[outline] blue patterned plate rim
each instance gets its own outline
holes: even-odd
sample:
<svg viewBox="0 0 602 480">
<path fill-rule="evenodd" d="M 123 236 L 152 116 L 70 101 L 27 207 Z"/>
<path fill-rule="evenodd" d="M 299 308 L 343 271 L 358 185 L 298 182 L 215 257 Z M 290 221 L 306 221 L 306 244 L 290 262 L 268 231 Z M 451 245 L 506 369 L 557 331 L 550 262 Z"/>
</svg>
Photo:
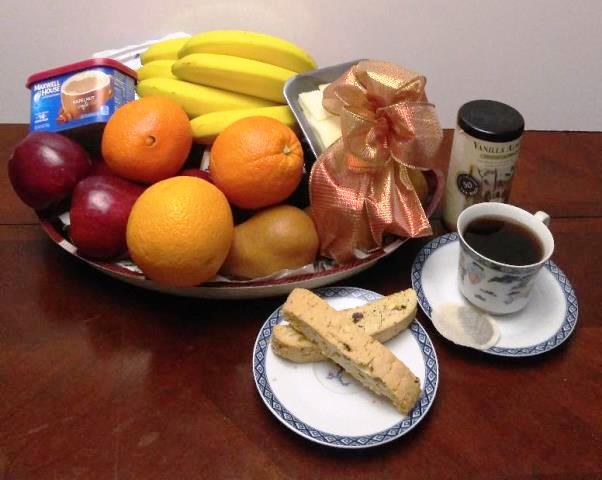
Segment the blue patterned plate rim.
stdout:
<svg viewBox="0 0 602 480">
<path fill-rule="evenodd" d="M 556 348 L 569 338 L 576 326 L 578 317 L 578 304 L 575 292 L 569 280 L 559 267 L 553 261 L 549 260 L 543 265 L 560 284 L 564 297 L 566 306 L 564 319 L 555 333 L 544 341 L 534 345 L 514 348 L 494 346 L 482 352 L 494 355 L 509 357 L 525 357 L 539 355 Z M 422 284 L 422 270 L 427 260 L 433 252 L 444 246 L 458 241 L 458 234 L 454 232 L 437 237 L 424 246 L 416 256 L 411 269 L 411 278 L 412 286 L 417 294 L 419 304 L 426 315 L 431 320 L 432 308 L 424 292 Z"/>
<path fill-rule="evenodd" d="M 345 436 L 325 432 L 315 428 L 296 417 L 285 408 L 273 392 L 266 373 L 266 353 L 269 346 L 273 327 L 282 321 L 280 306 L 268 318 L 259 331 L 253 350 L 253 360 L 252 367 L 255 383 L 259 394 L 265 404 L 280 422 L 293 431 L 311 441 L 331 447 L 353 449 L 373 447 L 387 443 L 400 438 L 414 428 L 426 415 L 430 409 L 437 392 L 439 377 L 439 369 L 437 357 L 434 346 L 428 334 L 421 324 L 415 319 L 408 329 L 419 346 L 424 362 L 425 371 L 424 382 L 421 395 L 414 408 L 407 416 L 387 429 L 361 436 Z M 355 287 L 324 287 L 311 291 L 323 298 L 348 296 L 352 292 L 356 293 L 354 297 L 370 301 L 383 297 L 372 291 Z"/>
</svg>

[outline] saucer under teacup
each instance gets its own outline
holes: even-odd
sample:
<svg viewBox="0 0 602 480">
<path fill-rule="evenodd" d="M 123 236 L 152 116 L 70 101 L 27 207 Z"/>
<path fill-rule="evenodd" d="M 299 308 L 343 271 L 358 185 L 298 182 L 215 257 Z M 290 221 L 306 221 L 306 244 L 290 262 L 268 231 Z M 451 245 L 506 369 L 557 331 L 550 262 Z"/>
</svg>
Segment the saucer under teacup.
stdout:
<svg viewBox="0 0 602 480">
<path fill-rule="evenodd" d="M 483 351 L 488 354 L 516 357 L 537 355 L 556 348 L 572 334 L 576 325 L 578 316 L 578 305 L 575 293 L 568 279 L 555 263 L 548 260 L 537 276 L 529 302 L 524 309 L 516 313 L 504 315 L 492 315 L 500 331 L 500 338 L 496 345 Z M 436 238 L 426 245 L 418 254 L 412 266 L 411 277 L 413 287 L 417 293 L 419 304 L 426 315 L 431 318 L 432 309 L 446 303 L 458 303 L 468 305 L 469 303 L 461 294 L 458 287 L 458 261 L 460 248 L 457 233 L 451 233 Z"/>
</svg>

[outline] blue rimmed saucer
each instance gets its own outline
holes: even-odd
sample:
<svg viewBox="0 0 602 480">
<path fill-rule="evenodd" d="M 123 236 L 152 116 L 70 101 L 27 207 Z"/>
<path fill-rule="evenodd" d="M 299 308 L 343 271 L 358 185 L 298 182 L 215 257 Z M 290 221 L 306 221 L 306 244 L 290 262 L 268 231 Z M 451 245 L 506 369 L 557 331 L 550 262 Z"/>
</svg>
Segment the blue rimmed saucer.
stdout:
<svg viewBox="0 0 602 480">
<path fill-rule="evenodd" d="M 300 364 L 283 359 L 274 354 L 270 346 L 270 339 L 274 325 L 285 322 L 278 307 L 268 318 L 259 331 L 253 352 L 253 374 L 259 394 L 270 411 L 287 427 L 296 433 L 316 443 L 339 448 L 363 448 L 377 446 L 401 437 L 411 430 L 424 418 L 431 407 L 437 391 L 439 372 L 437 357 L 431 340 L 421 324 L 415 319 L 408 329 L 386 343 L 387 347 L 401 360 L 405 363 L 420 380 L 422 392 L 417 404 L 408 416 L 402 416 L 385 398 L 377 396 L 359 384 L 337 365 L 329 361 Z M 336 309 L 352 308 L 380 298 L 380 294 L 355 287 L 327 287 L 313 291 Z"/>
<path fill-rule="evenodd" d="M 500 339 L 496 345 L 483 352 L 490 354 L 511 357 L 521 357 L 538 355 L 554 349 L 564 342 L 574 331 L 578 316 L 578 304 L 575 292 L 566 276 L 553 261 L 547 261 L 536 279 L 529 302 L 522 311 L 512 314 L 500 316 L 492 315 L 500 330 Z M 430 319 L 433 308 L 445 303 L 457 303 L 468 304 L 458 289 L 458 268 L 459 246 L 457 233 L 450 233 L 436 238 L 421 249 L 413 263 L 411 273 L 412 286 L 416 291 L 421 308 Z"/>
</svg>

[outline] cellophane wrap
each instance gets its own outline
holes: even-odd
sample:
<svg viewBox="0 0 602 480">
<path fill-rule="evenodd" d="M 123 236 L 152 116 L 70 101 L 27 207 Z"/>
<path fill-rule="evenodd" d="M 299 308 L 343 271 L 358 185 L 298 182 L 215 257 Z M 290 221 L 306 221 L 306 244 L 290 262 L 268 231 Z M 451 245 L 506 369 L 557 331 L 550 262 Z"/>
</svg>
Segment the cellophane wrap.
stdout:
<svg viewBox="0 0 602 480">
<path fill-rule="evenodd" d="M 431 235 L 431 227 L 408 175 L 408 169 L 430 170 L 430 159 L 436 154 L 442 139 L 442 132 L 434 105 L 428 102 L 425 91 L 426 77 L 389 62 L 366 60 L 358 63 L 326 88 L 323 99 L 324 108 L 340 117 L 342 137 L 323 152 L 313 165 L 310 177 L 310 198 L 312 213 L 320 239 L 321 254 L 340 263 L 350 262 L 359 255 L 382 247 L 385 233 L 404 237 L 415 237 Z"/>
</svg>

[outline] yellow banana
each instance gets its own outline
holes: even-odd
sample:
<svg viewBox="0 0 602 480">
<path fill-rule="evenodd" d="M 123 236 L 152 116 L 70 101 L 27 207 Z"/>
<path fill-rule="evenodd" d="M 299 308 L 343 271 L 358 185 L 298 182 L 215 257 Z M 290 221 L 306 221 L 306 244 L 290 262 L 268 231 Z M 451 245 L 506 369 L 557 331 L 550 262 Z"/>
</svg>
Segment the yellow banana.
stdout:
<svg viewBox="0 0 602 480">
<path fill-rule="evenodd" d="M 145 64 L 140 68 L 138 69 L 137 74 L 138 81 L 145 80 L 149 78 L 167 78 L 176 79 L 172 72 L 172 66 L 175 62 L 175 60 L 154 60 L 156 61 L 149 62 Z"/>
<path fill-rule="evenodd" d="M 166 40 L 160 42 L 152 45 L 140 55 L 140 60 L 143 65 L 150 62 L 158 60 L 174 60 L 178 58 L 178 52 L 184 44 L 186 44 L 190 37 L 185 37 L 183 38 L 178 38 Z"/>
<path fill-rule="evenodd" d="M 181 106 L 190 117 L 195 117 L 216 111 L 245 109 L 274 106 L 273 102 L 237 93 L 210 87 L 193 84 L 185 81 L 163 78 L 151 78 L 139 82 L 136 88 L 138 95 L 142 97 L 155 95 L 164 96 L 172 99 Z"/>
<path fill-rule="evenodd" d="M 239 110 L 215 112 L 202 115 L 191 120 L 191 126 L 194 138 L 197 143 L 206 144 L 212 144 L 219 133 L 236 121 L 243 118 L 254 116 L 266 116 L 280 121 L 293 129 L 296 123 L 295 118 L 288 106 L 283 106 L 266 107 L 260 108 Z"/>
<path fill-rule="evenodd" d="M 173 64 L 173 74 L 180 79 L 198 84 L 205 85 L 245 94 L 285 104 L 286 100 L 283 95 L 284 84 L 290 77 L 295 76 L 295 72 L 269 64 L 244 58 L 227 55 L 211 54 L 192 54 L 182 58 Z"/>
<path fill-rule="evenodd" d="M 210 53 L 237 56 L 278 66 L 298 73 L 315 69 L 316 64 L 312 57 L 302 49 L 296 45 L 280 38 L 265 34 L 234 30 L 222 30 L 205 32 L 192 36 L 178 53 L 179 59 L 194 53 Z"/>
</svg>

